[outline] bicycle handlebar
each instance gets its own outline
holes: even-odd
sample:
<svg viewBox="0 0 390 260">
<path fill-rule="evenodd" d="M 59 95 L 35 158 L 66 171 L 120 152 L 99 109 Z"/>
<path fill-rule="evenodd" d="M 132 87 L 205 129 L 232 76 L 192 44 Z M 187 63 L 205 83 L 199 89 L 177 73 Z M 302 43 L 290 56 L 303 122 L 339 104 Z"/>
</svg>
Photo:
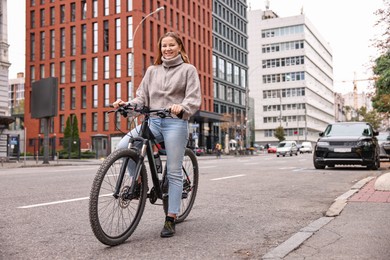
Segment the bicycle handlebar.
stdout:
<svg viewBox="0 0 390 260">
<path fill-rule="evenodd" d="M 155 114 L 161 118 L 172 117 L 170 108 L 153 109 L 149 109 L 149 107 L 145 106 L 141 107 L 133 106 L 129 103 L 126 104 L 121 106 L 120 106 L 114 110 L 108 111 L 109 113 L 116 112 L 120 113 L 122 116 L 127 117 L 128 113 L 131 111 L 145 115 L 148 115 Z M 183 115 L 184 111 L 183 109 L 177 116 L 177 117 L 181 119 Z M 110 103 L 110 107 L 113 107 L 112 103 L 111 105 Z"/>
</svg>

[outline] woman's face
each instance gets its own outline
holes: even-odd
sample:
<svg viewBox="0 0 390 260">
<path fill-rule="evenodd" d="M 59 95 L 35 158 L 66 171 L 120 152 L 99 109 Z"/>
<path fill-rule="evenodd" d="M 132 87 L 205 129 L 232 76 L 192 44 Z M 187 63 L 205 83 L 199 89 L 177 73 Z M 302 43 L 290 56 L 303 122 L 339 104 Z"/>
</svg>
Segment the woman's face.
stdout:
<svg viewBox="0 0 390 260">
<path fill-rule="evenodd" d="M 180 51 L 180 47 L 176 40 L 173 38 L 169 36 L 164 38 L 163 38 L 161 42 L 161 50 L 163 58 L 168 59 L 172 59 L 176 57 L 178 55 Z"/>
</svg>

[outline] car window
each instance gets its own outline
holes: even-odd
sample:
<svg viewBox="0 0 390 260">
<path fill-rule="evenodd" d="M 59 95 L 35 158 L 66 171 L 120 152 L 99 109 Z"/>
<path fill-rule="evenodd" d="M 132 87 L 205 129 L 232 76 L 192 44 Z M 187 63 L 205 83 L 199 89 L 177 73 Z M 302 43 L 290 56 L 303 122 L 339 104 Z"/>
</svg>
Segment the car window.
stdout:
<svg viewBox="0 0 390 260">
<path fill-rule="evenodd" d="M 324 136 L 360 136 L 362 135 L 367 136 L 371 136 L 372 134 L 372 130 L 368 125 L 364 124 L 337 124 L 335 125 L 329 125 L 326 129 L 324 133 Z"/>
<path fill-rule="evenodd" d="M 286 145 L 286 143 L 280 143 L 279 142 L 278 147 L 285 147 Z"/>
</svg>

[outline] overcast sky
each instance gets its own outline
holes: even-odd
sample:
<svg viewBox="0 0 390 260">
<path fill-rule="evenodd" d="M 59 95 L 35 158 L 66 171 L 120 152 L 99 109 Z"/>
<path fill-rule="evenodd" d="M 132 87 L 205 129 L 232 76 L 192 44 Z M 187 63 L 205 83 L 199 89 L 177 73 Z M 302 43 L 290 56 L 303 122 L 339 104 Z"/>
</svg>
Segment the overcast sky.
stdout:
<svg viewBox="0 0 390 260">
<path fill-rule="evenodd" d="M 353 85 L 351 81 L 354 77 L 354 71 L 357 79 L 364 79 L 372 76 L 369 66 L 372 59 L 378 55 L 376 49 L 371 47 L 371 41 L 376 38 L 380 32 L 379 28 L 373 27 L 378 18 L 373 13 L 378 9 L 384 6 L 382 0 L 269 0 L 270 9 L 276 13 L 281 17 L 300 15 L 302 7 L 304 13 L 317 29 L 325 40 L 327 40 L 331 46 L 333 53 L 333 61 L 335 88 L 336 91 L 344 93 L 351 90 Z M 8 0 L 8 41 L 10 45 L 9 52 L 9 59 L 11 63 L 9 78 L 15 78 L 17 72 L 25 72 L 25 0 Z M 252 10 L 265 9 L 266 0 L 247 0 L 248 5 Z M 360 92 L 367 87 L 367 82 L 358 82 L 358 88 Z M 350 81 L 345 84 L 340 81 Z"/>
<path fill-rule="evenodd" d="M 269 0 L 269 6 L 271 10 L 278 14 L 279 17 L 283 17 L 299 15 L 302 9 L 304 14 L 312 23 L 325 40 L 329 42 L 333 53 L 333 66 L 335 91 L 345 93 L 351 91 L 353 87 L 354 71 L 357 79 L 364 79 L 372 77 L 372 73 L 369 67 L 371 60 L 378 56 L 377 50 L 371 46 L 373 41 L 380 33 L 380 28 L 374 27 L 375 22 L 379 19 L 373 12 L 384 6 L 382 0 Z M 260 0 L 247 0 L 248 4 L 252 10 L 265 9 L 266 1 Z M 361 81 L 357 83 L 359 92 L 366 90 L 369 82 Z M 341 81 L 349 81 L 344 83 Z"/>
</svg>

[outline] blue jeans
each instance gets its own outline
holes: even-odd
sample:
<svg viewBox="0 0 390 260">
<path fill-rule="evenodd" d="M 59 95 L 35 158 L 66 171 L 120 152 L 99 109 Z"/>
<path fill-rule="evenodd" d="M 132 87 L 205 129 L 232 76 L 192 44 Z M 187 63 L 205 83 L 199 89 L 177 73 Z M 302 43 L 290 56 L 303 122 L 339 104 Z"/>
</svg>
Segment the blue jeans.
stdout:
<svg viewBox="0 0 390 260">
<path fill-rule="evenodd" d="M 168 213 L 175 214 L 179 214 L 183 187 L 182 164 L 185 151 L 188 140 L 188 121 L 174 118 L 151 118 L 149 121 L 149 126 L 158 143 L 164 141 L 167 157 L 167 175 L 169 183 L 168 200 Z M 121 139 L 116 148 L 127 148 L 130 137 L 137 137 L 139 132 L 140 126 L 137 126 Z"/>
</svg>

